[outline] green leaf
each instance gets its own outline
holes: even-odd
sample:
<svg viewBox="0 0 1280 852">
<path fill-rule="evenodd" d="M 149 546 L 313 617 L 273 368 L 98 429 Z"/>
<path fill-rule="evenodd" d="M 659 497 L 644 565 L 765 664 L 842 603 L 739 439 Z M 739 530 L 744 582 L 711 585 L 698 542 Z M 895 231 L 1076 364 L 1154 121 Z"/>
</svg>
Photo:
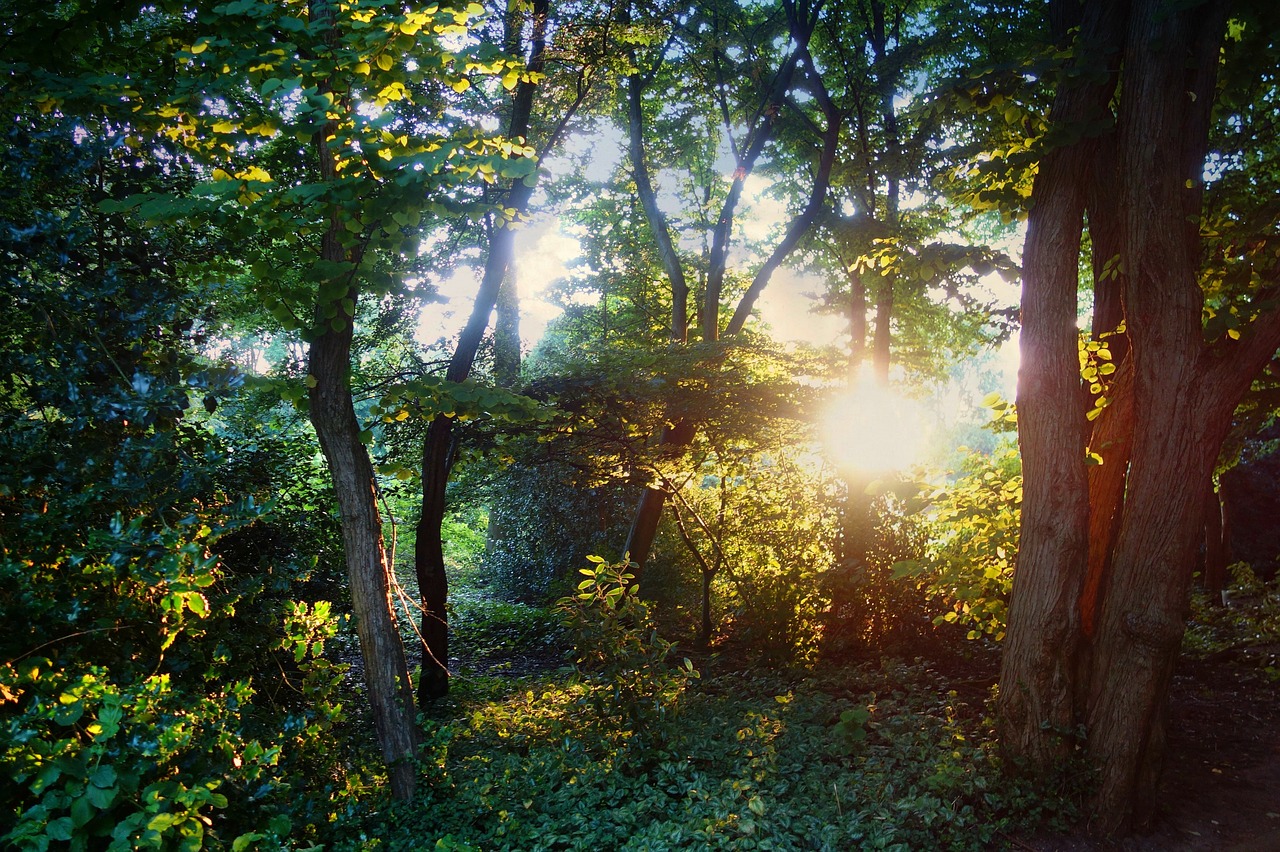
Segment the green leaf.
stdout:
<svg viewBox="0 0 1280 852">
<path fill-rule="evenodd" d="M 93 786 L 104 788 L 109 788 L 115 785 L 117 778 L 117 774 L 114 768 L 109 765 L 100 765 L 93 770 L 89 775 L 88 780 Z"/>
<path fill-rule="evenodd" d="M 107 810 L 115 800 L 117 793 L 117 788 L 113 787 L 108 788 L 92 786 L 87 789 L 86 794 L 87 799 L 97 808 L 101 810 Z"/>
<path fill-rule="evenodd" d="M 71 817 L 63 817 L 52 821 L 46 826 L 45 833 L 49 838 L 59 841 L 70 841 L 75 831 L 75 825 Z"/>
</svg>

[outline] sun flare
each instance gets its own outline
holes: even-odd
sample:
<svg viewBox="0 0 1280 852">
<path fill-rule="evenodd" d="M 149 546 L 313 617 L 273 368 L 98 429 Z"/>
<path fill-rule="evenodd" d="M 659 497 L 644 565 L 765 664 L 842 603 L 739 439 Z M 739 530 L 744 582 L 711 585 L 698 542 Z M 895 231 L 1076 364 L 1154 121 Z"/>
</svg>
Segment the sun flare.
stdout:
<svg viewBox="0 0 1280 852">
<path fill-rule="evenodd" d="M 881 474 L 904 469 L 919 461 L 928 439 L 929 421 L 919 404 L 872 380 L 860 380 L 854 389 L 836 397 L 825 408 L 821 422 L 821 435 L 830 460 L 843 470 L 850 473 Z"/>
</svg>

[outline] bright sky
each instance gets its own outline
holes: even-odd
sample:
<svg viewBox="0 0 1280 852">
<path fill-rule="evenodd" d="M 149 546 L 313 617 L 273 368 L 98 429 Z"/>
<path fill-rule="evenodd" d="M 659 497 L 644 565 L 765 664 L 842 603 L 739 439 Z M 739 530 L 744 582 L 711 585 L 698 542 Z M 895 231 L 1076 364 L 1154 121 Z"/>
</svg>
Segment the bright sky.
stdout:
<svg viewBox="0 0 1280 852">
<path fill-rule="evenodd" d="M 550 287 L 568 274 L 568 267 L 580 252 L 578 240 L 562 228 L 557 217 L 543 213 L 522 225 L 516 238 L 517 279 L 521 302 L 521 336 L 526 352 L 538 342 L 561 310 L 546 298 Z M 756 304 L 760 318 L 781 342 L 805 342 L 821 346 L 839 342 L 846 329 L 842 317 L 813 313 L 814 293 L 823 289 L 821 281 L 812 275 L 799 273 L 784 267 L 778 270 Z M 449 278 L 437 283 L 444 302 L 425 306 L 417 335 L 422 342 L 455 338 L 468 317 L 478 285 L 480 269 L 463 265 Z M 764 192 L 768 184 L 754 176 L 747 180 L 739 221 L 748 238 L 770 244 L 769 235 L 779 233 L 786 217 L 785 207 Z M 597 177 L 603 177 L 615 168 L 621 155 L 619 143 L 597 138 L 594 142 L 579 140 L 567 156 L 546 163 L 553 172 L 574 168 L 586 168 Z M 930 407 L 940 421 L 952 421 L 964 417 L 976 400 L 986 393 L 967 383 L 940 390 Z M 1017 337 L 1000 348 L 991 367 L 1000 373 L 1001 390 L 1008 399 L 1014 396 L 1018 359 Z M 994 275 L 984 282 L 999 300 L 1016 304 L 1017 289 Z M 754 264 L 758 259 L 748 258 L 740 247 L 730 262 Z"/>
</svg>

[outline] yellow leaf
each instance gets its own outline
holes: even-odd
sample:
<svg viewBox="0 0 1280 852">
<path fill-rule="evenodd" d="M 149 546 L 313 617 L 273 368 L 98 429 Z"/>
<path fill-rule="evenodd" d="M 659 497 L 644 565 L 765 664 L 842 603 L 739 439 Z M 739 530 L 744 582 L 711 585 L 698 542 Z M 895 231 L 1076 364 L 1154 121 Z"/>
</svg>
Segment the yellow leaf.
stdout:
<svg viewBox="0 0 1280 852">
<path fill-rule="evenodd" d="M 393 58 L 388 54 L 384 53 L 377 56 L 376 63 L 381 70 L 388 71 L 393 67 Z"/>
<path fill-rule="evenodd" d="M 213 179 L 217 181 L 229 180 L 233 179 L 232 175 L 226 171 L 220 168 L 216 168 L 213 172 Z"/>
<path fill-rule="evenodd" d="M 237 177 L 244 180 L 252 180 L 257 181 L 270 182 L 272 179 L 268 172 L 260 167 L 256 166 L 252 166 L 245 171 L 237 173 Z"/>
<path fill-rule="evenodd" d="M 1241 336 L 1239 330 L 1233 328 L 1227 330 L 1227 335 L 1230 339 L 1235 340 L 1239 340 Z"/>
<path fill-rule="evenodd" d="M 208 46 L 208 42 L 200 42 L 190 46 L 188 49 L 192 54 L 199 54 L 204 52 Z"/>
<path fill-rule="evenodd" d="M 215 122 L 212 129 L 214 133 L 223 134 L 230 133 L 235 130 L 235 125 L 230 121 L 224 120 L 222 121 Z"/>
<path fill-rule="evenodd" d="M 517 71 L 512 70 L 503 75 L 501 82 L 504 88 L 509 91 L 514 90 L 518 84 L 519 80 L 519 75 Z"/>
<path fill-rule="evenodd" d="M 470 86 L 470 81 L 466 78 L 461 78 L 452 84 L 451 88 L 457 93 L 465 92 Z"/>
<path fill-rule="evenodd" d="M 370 65 L 366 62 L 360 62 L 355 65 L 354 70 L 357 73 L 364 76 L 368 76 L 371 71 Z"/>
</svg>

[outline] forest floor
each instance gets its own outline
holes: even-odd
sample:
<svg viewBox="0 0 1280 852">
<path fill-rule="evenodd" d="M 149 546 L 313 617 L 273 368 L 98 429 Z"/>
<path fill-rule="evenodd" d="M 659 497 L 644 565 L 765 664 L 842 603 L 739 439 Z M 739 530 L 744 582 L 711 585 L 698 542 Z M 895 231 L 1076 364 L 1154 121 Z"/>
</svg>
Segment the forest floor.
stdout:
<svg viewBox="0 0 1280 852">
<path fill-rule="evenodd" d="M 1280 849 L 1280 684 L 1275 679 L 1274 661 L 1280 647 L 1273 644 L 1217 653 L 1204 658 L 1184 658 L 1172 684 L 1167 752 L 1158 810 L 1149 832 L 1120 841 L 1107 842 L 1089 838 L 1083 831 L 1069 835 L 1013 839 L 1013 848 L 1038 852 L 1104 852 L 1150 852 L 1180 850 L 1187 852 L 1273 852 Z"/>
<path fill-rule="evenodd" d="M 1147 831 L 1122 840 L 1104 840 L 1091 836 L 1085 824 L 1065 833 L 1000 833 L 1000 848 L 1038 852 L 1210 852 L 1280 852 L 1280 643 L 1274 634 L 1280 630 L 1280 596 L 1274 596 L 1266 612 L 1245 617 L 1220 610 L 1208 627 L 1189 636 L 1188 649 L 1175 673 L 1171 690 L 1167 750 L 1157 811 Z M 450 668 L 465 681 L 474 678 L 521 683 L 529 679 L 556 679 L 565 659 L 564 639 L 554 614 L 541 608 L 499 603 L 479 589 L 461 590 L 453 621 L 455 638 Z M 976 720 L 996 679 L 998 660 L 994 647 L 986 652 L 942 655 L 931 662 L 916 660 L 943 689 L 958 689 L 960 702 Z M 732 653 L 694 660 L 711 688 L 720 674 L 732 679 L 742 662 Z M 359 683 L 359 652 L 344 657 L 355 666 L 348 676 Z"/>
</svg>

